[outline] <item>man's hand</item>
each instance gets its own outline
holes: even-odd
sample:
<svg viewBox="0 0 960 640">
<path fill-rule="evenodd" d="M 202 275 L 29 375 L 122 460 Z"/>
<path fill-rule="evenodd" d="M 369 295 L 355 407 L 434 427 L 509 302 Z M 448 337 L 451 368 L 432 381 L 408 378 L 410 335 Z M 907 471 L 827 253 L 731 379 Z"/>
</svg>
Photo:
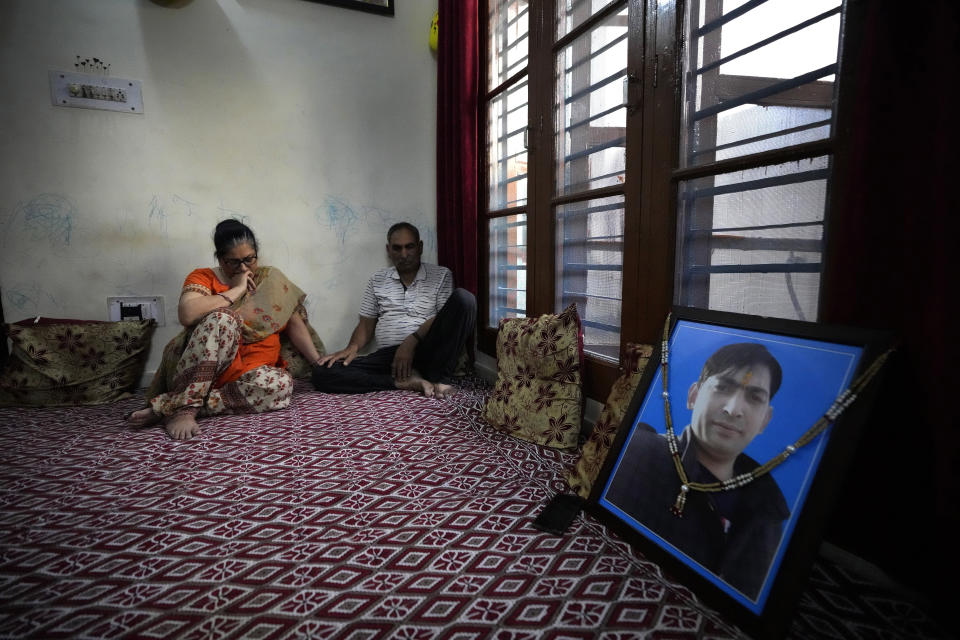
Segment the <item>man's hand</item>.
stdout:
<svg viewBox="0 0 960 640">
<path fill-rule="evenodd" d="M 393 360 L 392 367 L 392 375 L 395 381 L 404 382 L 410 377 L 412 369 L 414 355 L 418 342 L 412 334 L 405 338 L 403 342 L 398 347 Z"/>
<path fill-rule="evenodd" d="M 357 356 L 358 351 L 358 347 L 351 344 L 345 348 L 336 352 L 321 357 L 314 365 L 321 366 L 326 365 L 329 369 L 335 363 L 342 360 L 344 366 L 348 366 Z"/>
</svg>

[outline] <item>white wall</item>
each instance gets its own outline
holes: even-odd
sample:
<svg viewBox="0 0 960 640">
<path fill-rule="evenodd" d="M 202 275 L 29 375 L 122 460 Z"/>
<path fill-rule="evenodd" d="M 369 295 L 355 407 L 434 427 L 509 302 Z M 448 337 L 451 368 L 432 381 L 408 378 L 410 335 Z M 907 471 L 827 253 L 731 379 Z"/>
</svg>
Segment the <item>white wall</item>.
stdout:
<svg viewBox="0 0 960 640">
<path fill-rule="evenodd" d="M 305 291 L 312 323 L 331 350 L 342 347 L 352 331 L 363 286 L 372 270 L 385 265 L 385 230 L 393 222 L 406 219 L 420 226 L 426 245 L 425 259 L 435 262 L 435 175 L 436 59 L 428 47 L 428 31 L 437 0 L 399 0 L 393 18 L 302 0 L 4 0 L 0 5 L 0 133 L 0 289 L 7 322 L 35 316 L 106 319 L 108 295 L 164 296 L 167 325 L 156 332 L 147 371 L 155 370 L 163 344 L 178 331 L 175 308 L 184 276 L 193 268 L 213 265 L 212 230 L 219 219 L 238 216 L 257 232 L 262 263 L 277 265 Z M 51 106 L 47 70 L 72 71 L 77 55 L 109 62 L 112 76 L 142 81 L 143 115 Z"/>
</svg>

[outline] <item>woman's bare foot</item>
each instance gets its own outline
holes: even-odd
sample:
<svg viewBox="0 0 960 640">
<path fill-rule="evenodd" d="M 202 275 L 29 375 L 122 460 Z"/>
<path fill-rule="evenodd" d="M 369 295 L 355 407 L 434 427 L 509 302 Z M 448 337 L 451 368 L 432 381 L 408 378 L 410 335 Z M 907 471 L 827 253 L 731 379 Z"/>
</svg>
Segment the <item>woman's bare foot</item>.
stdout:
<svg viewBox="0 0 960 640">
<path fill-rule="evenodd" d="M 152 407 L 147 407 L 130 413 L 125 416 L 125 421 L 132 427 L 139 428 L 153 425 L 161 421 L 162 416 L 153 411 Z"/>
<path fill-rule="evenodd" d="M 435 392 L 435 388 L 433 384 L 420 376 L 414 369 L 405 381 L 394 381 L 396 389 L 419 391 L 425 396 L 429 397 L 433 397 Z"/>
<path fill-rule="evenodd" d="M 452 397 L 456 392 L 456 387 L 449 384 L 439 383 L 435 383 L 433 394 L 436 399 L 446 399 Z"/>
<path fill-rule="evenodd" d="M 164 422 L 165 430 L 172 439 L 177 440 L 187 440 L 195 436 L 200 434 L 200 427 L 196 421 L 194 412 L 187 411 L 176 413 L 166 418 Z"/>
</svg>

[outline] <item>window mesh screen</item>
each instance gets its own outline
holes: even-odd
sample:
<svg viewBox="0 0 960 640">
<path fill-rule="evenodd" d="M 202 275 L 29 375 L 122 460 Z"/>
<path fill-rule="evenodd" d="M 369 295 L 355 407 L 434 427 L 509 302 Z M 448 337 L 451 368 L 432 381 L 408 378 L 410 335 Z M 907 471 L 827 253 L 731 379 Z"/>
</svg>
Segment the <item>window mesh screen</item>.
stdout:
<svg viewBox="0 0 960 640">
<path fill-rule="evenodd" d="M 557 140 L 556 144 L 557 190 L 561 195 L 624 183 L 626 155 L 626 112 L 624 95 L 626 78 L 628 29 L 625 10 L 612 15 L 562 49 L 556 59 Z"/>
<path fill-rule="evenodd" d="M 816 320 L 827 179 L 829 175 L 829 158 L 822 157 L 681 182 L 679 194 L 680 205 L 678 302 L 683 305 L 777 317 Z"/>
<path fill-rule="evenodd" d="M 839 39 L 841 2 L 837 0 L 768 0 L 759 4 L 728 0 L 721 4 L 714 0 L 707 0 L 695 4 L 700 10 L 688 25 L 688 67 L 692 73 L 687 73 L 684 152 L 681 157 L 685 167 L 826 138 L 830 135 Z"/>
<path fill-rule="evenodd" d="M 490 100 L 488 110 L 488 124 L 489 140 L 487 149 L 490 191 L 488 208 L 492 210 L 524 205 L 527 201 L 528 167 L 528 156 L 525 144 L 525 134 L 528 120 L 527 103 L 528 99 L 526 77 L 523 81 Z"/>
<path fill-rule="evenodd" d="M 794 162 L 777 162 L 777 152 L 829 138 L 832 132 L 842 7 L 842 0 L 691 0 L 685 16 L 684 104 L 680 153 L 681 169 L 721 163 L 709 176 L 678 181 L 678 241 L 675 300 L 682 305 L 760 315 L 816 321 L 818 309 L 824 223 L 831 166 L 829 154 Z M 739 171 L 723 170 L 723 162 L 740 158 L 747 160 L 759 153 L 769 154 L 760 168 Z"/>
<path fill-rule="evenodd" d="M 600 357 L 616 361 L 619 355 L 621 315 L 624 215 L 623 196 L 616 196 L 567 204 L 556 208 L 557 254 L 556 310 L 560 311 L 571 303 L 576 303 L 584 326 L 585 352 Z"/>
<path fill-rule="evenodd" d="M 488 90 L 492 90 L 526 67 L 528 62 L 529 34 L 529 6 L 525 0 L 492 0 L 490 4 L 490 13 L 488 17 L 489 42 L 488 47 Z"/>
<path fill-rule="evenodd" d="M 526 316 L 527 238 L 527 222 L 525 213 L 495 218 L 489 221 L 489 281 L 490 285 L 489 326 L 496 327 L 502 318 L 522 317 Z"/>
<path fill-rule="evenodd" d="M 557 0 L 556 7 L 557 14 L 556 19 L 556 38 L 561 38 L 608 5 L 611 0 Z"/>
</svg>

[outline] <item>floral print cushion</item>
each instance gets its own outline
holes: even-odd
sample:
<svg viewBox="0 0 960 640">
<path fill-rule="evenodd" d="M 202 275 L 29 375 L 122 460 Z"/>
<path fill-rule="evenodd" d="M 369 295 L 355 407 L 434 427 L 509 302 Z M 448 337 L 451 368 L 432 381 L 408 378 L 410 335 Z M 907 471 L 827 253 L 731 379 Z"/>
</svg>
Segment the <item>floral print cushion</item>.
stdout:
<svg viewBox="0 0 960 640">
<path fill-rule="evenodd" d="M 0 374 L 0 406 L 16 405 L 53 406 L 87 405 L 108 403 L 128 396 L 137 388 L 144 369 L 155 325 L 155 320 L 111 322 L 41 319 L 37 321 L 27 320 L 4 326 L 13 346 L 6 368 Z"/>
<path fill-rule="evenodd" d="M 497 349 L 498 378 L 494 389 L 486 404 L 484 416 L 491 425 L 523 440 L 559 449 L 574 449 L 578 443 L 582 411 L 581 369 L 583 360 L 583 344 L 581 324 L 575 305 L 571 304 L 560 314 L 546 314 L 536 318 L 502 319 L 498 328 Z"/>
<path fill-rule="evenodd" d="M 604 407 L 574 467 L 566 469 L 566 478 L 571 488 L 583 498 L 588 498 L 594 482 L 616 437 L 639 382 L 649 362 L 653 349 L 652 345 L 627 343 L 625 347 L 619 378 L 614 382 Z"/>
</svg>

